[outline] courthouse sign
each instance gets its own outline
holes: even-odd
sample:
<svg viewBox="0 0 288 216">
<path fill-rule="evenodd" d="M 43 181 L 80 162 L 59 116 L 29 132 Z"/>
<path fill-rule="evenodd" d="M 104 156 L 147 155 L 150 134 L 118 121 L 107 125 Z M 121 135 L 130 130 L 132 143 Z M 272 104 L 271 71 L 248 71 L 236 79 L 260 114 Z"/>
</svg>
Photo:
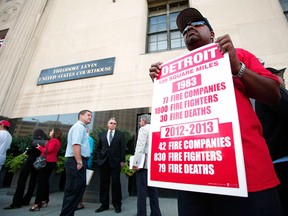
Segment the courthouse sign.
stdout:
<svg viewBox="0 0 288 216">
<path fill-rule="evenodd" d="M 69 65 L 62 66 L 54 68 L 45 69 L 41 71 L 37 84 L 38 85 L 61 82 L 66 81 L 79 79 L 100 76 L 113 74 L 115 61 L 115 57 L 111 57 L 113 58 L 109 58 L 91 61 L 80 63 Z"/>
<path fill-rule="evenodd" d="M 228 54 L 222 55 L 216 44 L 210 44 L 179 57 L 163 64 L 160 75 L 154 82 L 152 111 L 151 136 L 149 154 L 148 185 L 153 186 L 174 189 L 247 197 L 247 188 L 241 138 L 233 83 Z"/>
</svg>

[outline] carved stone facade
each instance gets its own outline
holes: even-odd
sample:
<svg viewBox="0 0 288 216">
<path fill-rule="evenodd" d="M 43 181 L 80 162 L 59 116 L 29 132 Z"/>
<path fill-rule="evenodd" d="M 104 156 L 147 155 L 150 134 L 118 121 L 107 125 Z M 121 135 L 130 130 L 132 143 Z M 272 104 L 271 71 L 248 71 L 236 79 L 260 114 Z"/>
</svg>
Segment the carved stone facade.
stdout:
<svg viewBox="0 0 288 216">
<path fill-rule="evenodd" d="M 148 75 L 148 69 L 152 62 L 160 61 L 166 61 L 186 53 L 186 48 L 171 50 L 164 52 L 146 53 L 147 17 L 148 3 L 152 1 L 142 0 L 109 1 L 97 0 L 88 0 L 84 2 L 80 0 L 0 0 L 0 30 L 9 29 L 2 47 L 0 49 L 1 86 L 0 97 L 0 117 L 11 118 L 20 118 L 30 116 L 36 116 L 75 113 L 84 108 L 94 111 L 102 111 L 151 107 L 152 97 L 152 83 Z M 250 51 L 265 61 L 267 67 L 283 68 L 288 66 L 288 38 L 288 24 L 278 1 L 272 0 L 246 0 L 242 1 L 220 0 L 205 1 L 201 0 L 190 0 L 189 4 L 201 10 L 209 19 L 217 36 L 229 33 L 236 47 L 242 47 Z M 106 58 L 115 57 L 115 69 L 113 75 L 89 78 L 37 86 L 40 70 Z M 130 8 L 129 13 L 123 12 Z"/>
</svg>

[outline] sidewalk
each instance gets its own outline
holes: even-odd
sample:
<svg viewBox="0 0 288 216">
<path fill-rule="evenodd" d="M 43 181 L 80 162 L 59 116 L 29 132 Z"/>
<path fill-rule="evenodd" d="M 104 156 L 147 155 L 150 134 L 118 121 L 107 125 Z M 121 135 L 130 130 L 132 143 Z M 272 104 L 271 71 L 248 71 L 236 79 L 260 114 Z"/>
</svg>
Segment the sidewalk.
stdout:
<svg viewBox="0 0 288 216">
<path fill-rule="evenodd" d="M 47 208 L 45 207 L 41 208 L 39 212 L 29 212 L 30 206 L 23 206 L 22 208 L 9 210 L 3 210 L 3 208 L 8 206 L 12 203 L 13 196 L 7 194 L 7 188 L 0 188 L 0 215 L 3 216 L 35 216 L 59 216 L 61 209 L 63 196 L 63 192 L 56 192 L 50 194 L 50 201 Z M 120 216 L 134 216 L 136 213 L 136 197 L 129 197 L 122 200 L 122 212 L 117 214 L 114 210 L 113 206 L 111 204 L 109 210 L 99 213 L 95 213 L 95 209 L 101 206 L 99 203 L 90 203 L 82 202 L 85 207 L 84 209 L 76 211 L 75 216 L 107 216 L 115 215 Z M 177 202 L 175 198 L 160 198 L 159 200 L 161 212 L 162 212 L 162 216 L 177 216 Z M 147 215 L 150 215 L 149 200 L 147 200 Z M 34 200 L 34 196 L 31 201 L 31 207 Z"/>
</svg>

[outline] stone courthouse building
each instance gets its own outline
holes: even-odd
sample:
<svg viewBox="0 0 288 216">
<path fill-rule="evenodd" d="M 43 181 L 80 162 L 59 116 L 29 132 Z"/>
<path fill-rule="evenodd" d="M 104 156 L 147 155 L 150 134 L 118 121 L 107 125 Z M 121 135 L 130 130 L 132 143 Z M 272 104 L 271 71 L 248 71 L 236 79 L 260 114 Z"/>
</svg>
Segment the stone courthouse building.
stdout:
<svg viewBox="0 0 288 216">
<path fill-rule="evenodd" d="M 32 133 L 35 128 L 42 128 L 48 134 L 49 129 L 56 126 L 61 128 L 65 135 L 73 123 L 77 122 L 77 113 L 84 108 L 93 111 L 93 122 L 88 126 L 90 130 L 99 127 L 105 127 L 108 119 L 112 116 L 116 118 L 118 123 L 117 127 L 129 131 L 134 135 L 134 140 L 130 144 L 130 153 L 134 152 L 135 138 L 137 136 L 139 116 L 144 113 L 152 113 L 153 84 L 148 74 L 150 65 L 158 61 L 167 61 L 187 53 L 182 35 L 177 29 L 175 21 L 179 12 L 188 7 L 194 7 L 198 9 L 209 19 L 217 37 L 226 34 L 230 35 L 235 47 L 240 47 L 250 51 L 265 62 L 265 66 L 280 69 L 288 67 L 288 0 L 127 0 L 0 0 L 0 120 L 7 119 L 11 122 L 10 132 L 15 137 L 25 136 Z M 3 172 L 0 176 L 0 188 L 3 177 Z"/>
<path fill-rule="evenodd" d="M 145 113 L 151 113 L 153 84 L 148 74 L 151 63 L 170 60 L 187 52 L 181 33 L 177 30 L 175 21 L 179 11 L 190 6 L 198 9 L 209 19 L 217 37 L 226 34 L 230 35 L 235 47 L 240 47 L 250 51 L 260 58 L 265 61 L 265 66 L 280 69 L 288 67 L 288 0 L 123 0 L 0 0 L 0 64 L 1 72 L 0 87 L 0 119 L 7 119 L 11 121 L 12 125 L 10 132 L 15 136 L 22 136 L 31 132 L 37 127 L 43 127 L 47 133 L 49 128 L 55 125 L 60 125 L 66 133 L 69 128 L 77 119 L 77 113 L 84 108 L 93 111 L 93 122 L 89 127 L 105 126 L 108 119 L 112 116 L 117 118 L 119 128 L 131 131 L 135 136 L 137 133 L 137 123 L 139 115 Z"/>
<path fill-rule="evenodd" d="M 176 28 L 175 20 L 177 15 L 184 7 L 196 7 L 209 19 L 217 36 L 229 33 L 236 47 L 241 47 L 250 51 L 265 61 L 265 65 L 280 69 L 288 66 L 288 25 L 287 21 L 288 13 L 288 4 L 287 0 L 157 0 L 0 0 L 0 34 L 1 38 L 0 59 L 1 76 L 0 83 L 0 118 L 6 118 L 13 122 L 11 132 L 18 135 L 22 135 L 38 126 L 60 123 L 66 125 L 71 125 L 76 121 L 78 112 L 83 109 L 88 109 L 94 112 L 94 120 L 90 127 L 96 126 L 105 126 L 109 117 L 114 116 L 118 119 L 119 127 L 136 133 L 137 123 L 137 115 L 151 111 L 152 93 L 153 85 L 148 75 L 148 70 L 151 63 L 169 60 L 187 52 L 181 34 Z"/>
</svg>

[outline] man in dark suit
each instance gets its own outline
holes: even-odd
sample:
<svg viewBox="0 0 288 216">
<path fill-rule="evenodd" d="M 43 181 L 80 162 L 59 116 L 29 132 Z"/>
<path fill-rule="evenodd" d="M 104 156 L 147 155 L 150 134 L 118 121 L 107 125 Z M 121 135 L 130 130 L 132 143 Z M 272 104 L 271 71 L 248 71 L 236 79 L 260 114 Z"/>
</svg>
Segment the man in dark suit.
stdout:
<svg viewBox="0 0 288 216">
<path fill-rule="evenodd" d="M 109 119 L 107 126 L 108 130 L 103 133 L 99 135 L 99 142 L 96 148 L 97 162 L 100 168 L 100 200 L 101 204 L 100 208 L 96 209 L 95 212 L 101 212 L 105 210 L 109 209 L 109 198 L 110 178 L 111 176 L 112 182 L 112 203 L 115 209 L 116 214 L 121 212 L 121 204 L 122 196 L 120 178 L 120 171 L 122 166 L 123 168 L 125 161 L 125 143 L 124 134 L 116 129 L 117 123 L 115 117 Z"/>
</svg>

